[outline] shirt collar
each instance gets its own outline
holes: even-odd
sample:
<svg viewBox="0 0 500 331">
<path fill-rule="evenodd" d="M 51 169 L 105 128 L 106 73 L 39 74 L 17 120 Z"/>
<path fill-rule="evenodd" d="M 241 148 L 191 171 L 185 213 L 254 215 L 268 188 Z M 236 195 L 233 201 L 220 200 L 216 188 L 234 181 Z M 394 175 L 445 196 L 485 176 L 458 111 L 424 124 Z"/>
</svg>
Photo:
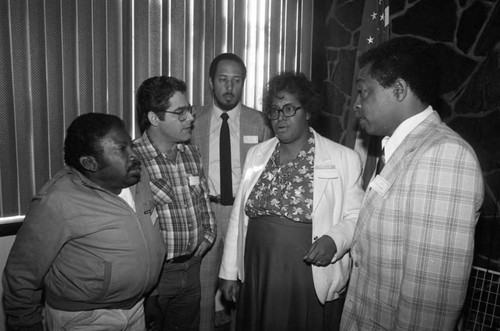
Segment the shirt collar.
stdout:
<svg viewBox="0 0 500 331">
<path fill-rule="evenodd" d="M 400 124 L 396 129 L 391 136 L 387 136 L 382 139 L 382 148 L 384 149 L 384 153 L 386 162 L 387 162 L 397 148 L 411 131 L 412 131 L 430 115 L 433 111 L 432 106 L 428 106 L 425 110 L 407 119 Z"/>
<path fill-rule="evenodd" d="M 108 192 L 113 193 L 108 190 L 102 187 L 83 174 L 83 173 L 78 170 L 77 169 L 70 166 L 66 166 L 68 172 L 71 173 L 78 178 L 79 178 L 83 185 L 87 186 L 93 189 L 97 189 Z"/>
<path fill-rule="evenodd" d="M 236 107 L 229 111 L 227 111 L 227 113 L 229 117 L 229 121 L 233 121 L 233 119 L 235 124 L 239 121 L 241 110 L 241 100 L 236 106 Z M 213 105 L 213 110 L 212 115 L 214 120 L 220 120 L 220 116 L 221 116 L 223 112 L 214 102 Z"/>
<path fill-rule="evenodd" d="M 150 160 L 162 155 L 161 151 L 158 149 L 150 139 L 147 133 L 147 131 L 145 131 L 142 136 L 141 138 L 142 142 L 142 148 L 146 151 L 145 155 L 147 160 Z M 183 152 L 185 151 L 185 143 L 177 143 L 176 146 L 178 151 Z"/>
</svg>

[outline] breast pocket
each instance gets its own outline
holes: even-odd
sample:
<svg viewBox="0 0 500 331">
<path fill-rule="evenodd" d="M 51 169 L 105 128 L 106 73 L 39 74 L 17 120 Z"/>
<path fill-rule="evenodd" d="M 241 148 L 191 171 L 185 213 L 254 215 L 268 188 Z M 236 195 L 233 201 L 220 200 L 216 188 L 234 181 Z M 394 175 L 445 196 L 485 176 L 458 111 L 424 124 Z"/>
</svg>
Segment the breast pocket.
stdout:
<svg viewBox="0 0 500 331">
<path fill-rule="evenodd" d="M 163 178 L 157 179 L 151 179 L 151 187 L 153 195 L 153 199 L 157 205 L 163 205 L 174 202 L 174 192 L 173 188 L 171 184 L 167 179 Z"/>
<path fill-rule="evenodd" d="M 201 180 L 200 176 L 196 175 L 190 175 L 188 176 L 189 188 L 190 194 L 193 201 L 196 200 L 201 200 L 203 197 L 203 193 L 201 184 Z"/>
<path fill-rule="evenodd" d="M 316 175 L 319 179 L 337 179 L 339 176 L 337 169 L 315 169 Z"/>
</svg>

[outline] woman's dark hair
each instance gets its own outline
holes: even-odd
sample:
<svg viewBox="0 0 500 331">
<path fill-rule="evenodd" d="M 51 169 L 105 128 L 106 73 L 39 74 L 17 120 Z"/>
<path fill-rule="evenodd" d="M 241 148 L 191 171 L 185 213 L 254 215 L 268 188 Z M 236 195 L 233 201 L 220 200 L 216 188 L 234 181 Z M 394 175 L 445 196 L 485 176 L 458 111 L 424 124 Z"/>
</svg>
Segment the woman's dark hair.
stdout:
<svg viewBox="0 0 500 331">
<path fill-rule="evenodd" d="M 157 76 L 146 79 L 139 87 L 137 93 L 136 108 L 140 132 L 142 133 L 149 128 L 151 124 L 148 118 L 148 113 L 151 111 L 158 115 L 160 120 L 164 120 L 165 112 L 170 106 L 170 100 L 175 93 L 178 92 L 185 93 L 186 89 L 186 84 L 182 81 L 174 77 L 164 76 Z"/>
<path fill-rule="evenodd" d="M 359 63 L 360 69 L 370 64 L 369 73 L 381 85 L 386 88 L 392 85 L 399 78 L 404 79 L 420 101 L 426 104 L 433 104 L 436 99 L 439 88 L 439 65 L 435 53 L 430 44 L 422 40 L 412 37 L 401 37 L 392 39 L 381 44 L 377 47 L 369 50 L 361 55 L 359 59 Z"/>
<path fill-rule="evenodd" d="M 322 98 L 319 91 L 307 77 L 303 73 L 291 72 L 283 72 L 271 78 L 268 83 L 263 95 L 263 109 L 266 114 L 270 108 L 274 98 L 281 92 L 287 92 L 293 95 L 300 102 L 302 106 L 308 113 L 313 114 L 319 112 L 322 106 Z"/>
<path fill-rule="evenodd" d="M 65 163 L 81 172 L 85 171 L 80 162 L 81 156 L 93 156 L 97 158 L 101 156 L 103 151 L 100 142 L 103 137 L 113 128 L 120 128 L 125 130 L 125 126 L 122 120 L 118 117 L 113 115 L 101 113 L 86 113 L 76 118 L 70 125 L 67 130 L 64 145 L 64 159 Z"/>
</svg>

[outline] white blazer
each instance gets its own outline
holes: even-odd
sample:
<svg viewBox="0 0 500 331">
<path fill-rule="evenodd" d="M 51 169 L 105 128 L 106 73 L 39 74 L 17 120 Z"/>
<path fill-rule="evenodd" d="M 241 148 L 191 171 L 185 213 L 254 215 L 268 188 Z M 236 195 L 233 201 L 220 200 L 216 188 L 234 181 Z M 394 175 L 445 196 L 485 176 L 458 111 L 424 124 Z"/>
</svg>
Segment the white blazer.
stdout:
<svg viewBox="0 0 500 331">
<path fill-rule="evenodd" d="M 346 253 L 350 250 L 355 227 L 364 193 L 362 189 L 362 168 L 359 156 L 356 152 L 321 136 L 313 130 L 315 141 L 314 180 L 312 223 L 312 235 L 311 242 L 326 234 L 333 238 L 337 247 L 337 252 L 334 256 L 330 265 L 325 267 L 312 266 L 314 284 L 317 296 L 321 303 L 338 298 L 339 294 L 345 287 L 349 277 L 351 265 L 350 255 Z M 235 198 L 225 242 L 223 257 L 219 277 L 228 280 L 235 280 L 239 279 L 244 283 L 244 252 L 248 221 L 248 217 L 244 211 L 246 202 L 252 189 L 262 173 L 278 142 L 276 137 L 252 147 L 247 154 L 241 182 Z"/>
</svg>

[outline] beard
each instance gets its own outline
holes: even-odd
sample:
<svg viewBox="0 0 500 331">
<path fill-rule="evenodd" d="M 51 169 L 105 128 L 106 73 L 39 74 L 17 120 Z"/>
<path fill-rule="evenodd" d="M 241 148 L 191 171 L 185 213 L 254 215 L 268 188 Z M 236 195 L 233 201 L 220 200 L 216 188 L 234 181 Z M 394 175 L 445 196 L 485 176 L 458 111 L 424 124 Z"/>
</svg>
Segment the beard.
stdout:
<svg viewBox="0 0 500 331">
<path fill-rule="evenodd" d="M 240 100 L 240 98 L 236 98 L 235 94 L 229 93 L 224 94 L 222 101 L 221 99 L 219 99 L 214 93 L 214 99 L 216 106 L 225 111 L 229 111 L 235 108 L 238 104 Z M 226 96 L 231 96 L 233 100 L 229 100 L 227 101 L 223 98 Z"/>
</svg>

